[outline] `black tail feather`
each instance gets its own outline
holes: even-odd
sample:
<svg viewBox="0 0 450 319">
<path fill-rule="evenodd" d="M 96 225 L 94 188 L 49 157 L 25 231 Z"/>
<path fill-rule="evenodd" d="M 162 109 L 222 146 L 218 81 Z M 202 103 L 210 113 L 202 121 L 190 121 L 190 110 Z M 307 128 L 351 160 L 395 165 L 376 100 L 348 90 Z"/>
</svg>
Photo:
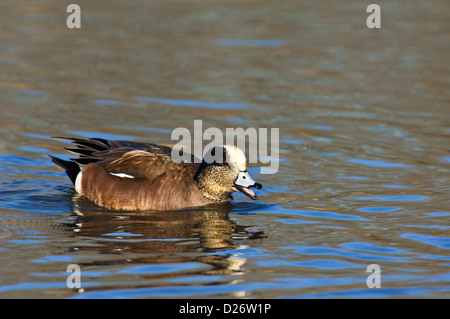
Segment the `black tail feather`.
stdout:
<svg viewBox="0 0 450 319">
<path fill-rule="evenodd" d="M 64 148 L 68 151 L 73 154 L 79 155 L 79 158 L 71 158 L 72 163 L 57 158 L 51 157 L 54 163 L 65 170 L 71 179 L 73 174 L 76 174 L 71 172 L 76 172 L 77 175 L 81 167 L 76 168 L 76 166 L 85 166 L 91 163 L 100 161 L 94 154 L 108 150 L 109 150 L 111 146 L 107 140 L 99 138 L 92 138 L 86 139 L 71 137 L 52 137 L 58 139 L 72 140 L 70 141 L 76 146 Z"/>
<path fill-rule="evenodd" d="M 84 156 L 90 156 L 95 150 L 80 148 L 63 148 L 73 154 Z"/>
<path fill-rule="evenodd" d="M 81 170 L 79 165 L 73 161 L 69 161 L 58 158 L 51 155 L 48 155 L 51 159 L 54 164 L 64 170 L 74 185 L 77 176 L 80 171 Z"/>
<path fill-rule="evenodd" d="M 70 140 L 75 144 L 81 149 L 86 150 L 90 150 L 94 152 L 97 151 L 102 151 L 106 150 L 110 148 L 110 146 L 107 140 L 99 138 L 92 138 L 86 139 L 71 137 L 52 137 L 56 139 L 61 139 Z"/>
<path fill-rule="evenodd" d="M 71 158 L 69 159 L 76 163 L 80 166 L 86 166 L 90 164 L 90 163 L 94 163 L 99 161 L 99 159 L 95 157 L 83 156 L 81 156 L 77 158 Z"/>
</svg>

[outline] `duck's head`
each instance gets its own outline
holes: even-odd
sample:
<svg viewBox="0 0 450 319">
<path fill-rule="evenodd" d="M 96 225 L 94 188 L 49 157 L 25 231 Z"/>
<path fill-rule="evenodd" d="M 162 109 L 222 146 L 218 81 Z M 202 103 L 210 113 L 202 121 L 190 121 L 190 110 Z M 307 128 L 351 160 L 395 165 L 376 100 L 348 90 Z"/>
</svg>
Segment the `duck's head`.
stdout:
<svg viewBox="0 0 450 319">
<path fill-rule="evenodd" d="M 246 159 L 245 154 L 238 148 L 232 145 L 214 146 L 206 153 L 194 179 L 196 185 L 206 198 L 217 202 L 230 199 L 232 193 L 236 191 L 240 191 L 250 198 L 256 201 L 257 195 L 249 188 L 254 187 L 261 189 L 262 185 L 254 181 L 250 176 L 247 170 Z"/>
</svg>

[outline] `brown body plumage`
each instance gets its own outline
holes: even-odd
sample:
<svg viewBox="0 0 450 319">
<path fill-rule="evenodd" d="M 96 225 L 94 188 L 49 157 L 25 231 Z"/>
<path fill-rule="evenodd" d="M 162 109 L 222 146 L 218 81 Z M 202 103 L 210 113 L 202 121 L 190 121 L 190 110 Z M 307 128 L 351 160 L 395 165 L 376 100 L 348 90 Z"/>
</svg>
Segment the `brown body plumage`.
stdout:
<svg viewBox="0 0 450 319">
<path fill-rule="evenodd" d="M 171 210 L 197 206 L 201 206 L 216 202 L 232 200 L 231 193 L 238 189 L 251 198 L 256 199 L 256 195 L 248 188 L 253 186 L 261 189 L 261 185 L 252 181 L 247 172 L 245 163 L 241 163 L 243 155 L 239 154 L 240 162 L 236 163 L 233 157 L 234 148 L 229 146 L 219 146 L 220 150 L 225 153 L 225 161 L 221 163 L 206 163 L 204 159 L 201 164 L 196 164 L 192 155 L 190 163 L 175 163 L 171 157 L 172 148 L 149 143 L 95 139 L 64 138 L 72 140 L 76 147 L 65 149 L 80 156 L 67 161 L 51 156 L 54 163 L 66 171 L 74 184 L 77 192 L 102 207 L 119 210 Z M 245 174 L 254 184 L 240 185 L 235 184 L 241 174 Z"/>
</svg>

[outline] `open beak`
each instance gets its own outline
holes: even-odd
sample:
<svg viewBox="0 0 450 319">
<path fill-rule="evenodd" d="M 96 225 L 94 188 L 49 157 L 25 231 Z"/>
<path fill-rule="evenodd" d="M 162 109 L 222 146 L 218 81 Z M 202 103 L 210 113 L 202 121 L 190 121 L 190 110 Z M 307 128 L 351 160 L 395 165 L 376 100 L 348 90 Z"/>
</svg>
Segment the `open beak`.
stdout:
<svg viewBox="0 0 450 319">
<path fill-rule="evenodd" d="M 241 170 L 234 184 L 237 190 L 238 190 L 243 193 L 250 198 L 254 200 L 258 199 L 257 195 L 249 188 L 254 187 L 261 189 L 262 187 L 261 183 L 256 183 L 250 176 L 247 171 L 242 172 Z"/>
</svg>

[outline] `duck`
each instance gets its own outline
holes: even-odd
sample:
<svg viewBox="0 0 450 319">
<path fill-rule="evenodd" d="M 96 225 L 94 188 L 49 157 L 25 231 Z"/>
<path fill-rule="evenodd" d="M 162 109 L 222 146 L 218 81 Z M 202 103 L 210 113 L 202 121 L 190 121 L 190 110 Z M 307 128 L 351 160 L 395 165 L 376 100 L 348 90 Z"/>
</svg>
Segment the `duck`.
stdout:
<svg viewBox="0 0 450 319">
<path fill-rule="evenodd" d="M 183 158 L 190 158 L 190 160 L 179 161 L 172 158 L 173 149 L 167 146 L 144 142 L 113 140 L 98 138 L 54 137 L 71 141 L 71 147 L 64 147 L 67 151 L 78 156 L 67 160 L 49 155 L 53 163 L 65 172 L 73 184 L 75 191 L 83 197 L 99 206 L 113 210 L 135 211 L 140 210 L 176 210 L 207 205 L 215 203 L 229 202 L 233 199 L 232 193 L 239 191 L 255 201 L 258 197 L 251 188 L 261 189 L 262 185 L 254 181 L 248 173 L 246 156 L 242 150 L 233 145 L 218 145 L 209 149 L 201 161 L 193 155 L 185 153 Z"/>
</svg>

